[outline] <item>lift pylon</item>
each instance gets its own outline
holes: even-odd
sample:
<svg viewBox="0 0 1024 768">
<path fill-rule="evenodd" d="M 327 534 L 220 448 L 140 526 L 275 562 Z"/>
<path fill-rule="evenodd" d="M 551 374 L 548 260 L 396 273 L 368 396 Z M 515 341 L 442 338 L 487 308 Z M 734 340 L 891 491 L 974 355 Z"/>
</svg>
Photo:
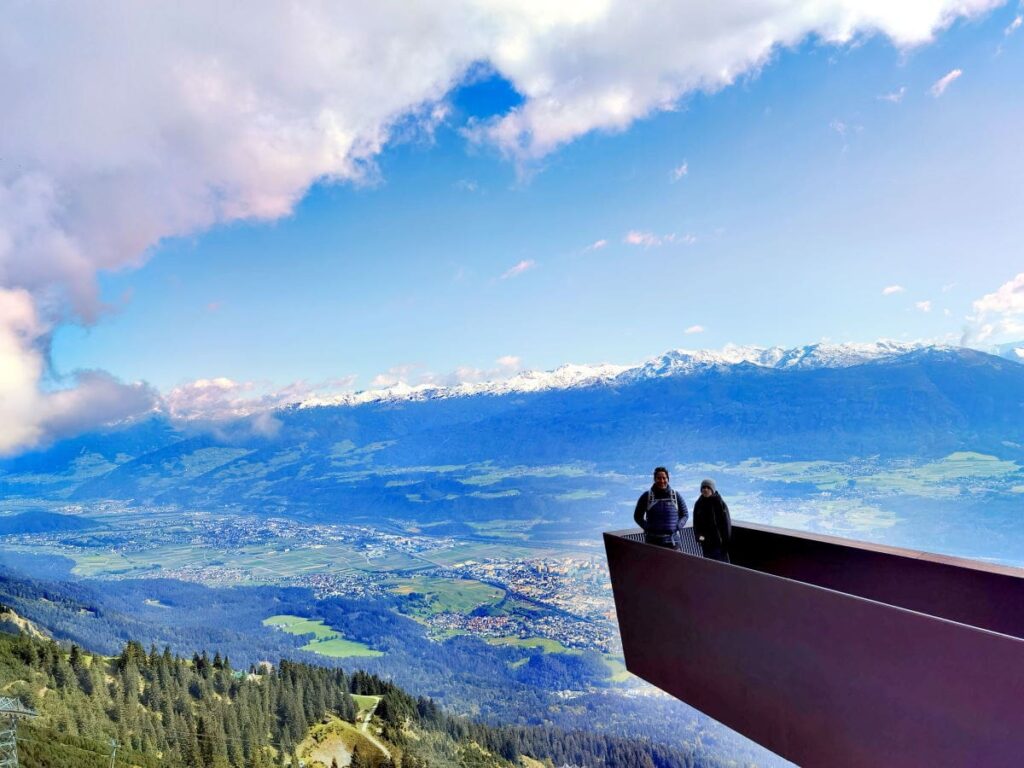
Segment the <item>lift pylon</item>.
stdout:
<svg viewBox="0 0 1024 768">
<path fill-rule="evenodd" d="M 17 698 L 0 697 L 0 768 L 18 768 L 17 739 L 17 727 L 19 719 L 23 717 L 35 717 L 37 713 L 24 705 Z"/>
</svg>

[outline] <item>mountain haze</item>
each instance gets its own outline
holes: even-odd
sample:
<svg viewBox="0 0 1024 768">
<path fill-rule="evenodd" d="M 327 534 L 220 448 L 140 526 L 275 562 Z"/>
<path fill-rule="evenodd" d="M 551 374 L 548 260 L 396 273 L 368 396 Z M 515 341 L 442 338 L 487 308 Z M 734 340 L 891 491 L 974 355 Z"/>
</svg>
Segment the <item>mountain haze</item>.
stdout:
<svg viewBox="0 0 1024 768">
<path fill-rule="evenodd" d="M 641 469 L 665 456 L 677 461 L 738 460 L 746 457 L 843 460 L 853 456 L 939 457 L 960 450 L 994 451 L 1011 456 L 1024 456 L 1024 365 L 966 348 L 878 345 L 871 347 L 824 347 L 736 352 L 728 356 L 671 352 L 641 366 L 570 377 L 555 373 L 530 392 L 509 382 L 468 391 L 439 388 L 358 396 L 364 401 L 328 405 L 307 403 L 274 411 L 277 430 L 270 436 L 247 430 L 244 418 L 198 434 L 160 418 L 102 433 L 88 435 L 1 463 L 0 488 L 11 494 L 31 487 L 42 493 L 70 499 L 127 498 L 158 503 L 195 503 L 316 506 L 343 495 L 350 503 L 366 492 L 359 468 L 461 465 L 488 460 L 505 466 L 582 462 L 628 470 Z M 524 378 L 535 385 L 539 376 Z"/>
</svg>

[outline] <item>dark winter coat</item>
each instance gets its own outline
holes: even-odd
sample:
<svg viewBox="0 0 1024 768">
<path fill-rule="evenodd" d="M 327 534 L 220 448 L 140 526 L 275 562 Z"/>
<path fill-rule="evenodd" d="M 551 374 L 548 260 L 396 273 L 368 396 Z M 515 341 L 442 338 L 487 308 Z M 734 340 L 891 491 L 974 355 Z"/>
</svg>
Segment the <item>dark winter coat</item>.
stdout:
<svg viewBox="0 0 1024 768">
<path fill-rule="evenodd" d="M 699 496 L 694 505 L 694 521 L 693 526 L 695 535 L 705 551 L 727 551 L 731 537 L 731 518 L 727 504 L 717 491 L 709 497 Z"/>
<path fill-rule="evenodd" d="M 649 534 L 670 536 L 685 525 L 689 512 L 685 501 L 681 495 L 673 491 L 670 486 L 661 492 L 653 486 L 650 490 L 641 495 L 635 507 L 634 518 L 636 524 Z M 674 492 L 678 508 L 671 511 L 669 500 Z M 651 497 L 653 493 L 653 504 Z"/>
</svg>

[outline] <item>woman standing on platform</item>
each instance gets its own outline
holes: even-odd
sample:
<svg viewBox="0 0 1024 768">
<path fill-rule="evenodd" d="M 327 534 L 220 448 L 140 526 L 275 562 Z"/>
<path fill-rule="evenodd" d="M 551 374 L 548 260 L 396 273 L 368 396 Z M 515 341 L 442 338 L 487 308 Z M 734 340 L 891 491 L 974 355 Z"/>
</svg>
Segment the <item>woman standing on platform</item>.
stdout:
<svg viewBox="0 0 1024 768">
<path fill-rule="evenodd" d="M 694 518 L 694 532 L 702 548 L 704 557 L 730 563 L 729 546 L 731 538 L 731 519 L 728 507 L 718 492 L 714 480 L 706 479 L 701 482 L 700 495 L 695 502 L 693 510 Z"/>
</svg>

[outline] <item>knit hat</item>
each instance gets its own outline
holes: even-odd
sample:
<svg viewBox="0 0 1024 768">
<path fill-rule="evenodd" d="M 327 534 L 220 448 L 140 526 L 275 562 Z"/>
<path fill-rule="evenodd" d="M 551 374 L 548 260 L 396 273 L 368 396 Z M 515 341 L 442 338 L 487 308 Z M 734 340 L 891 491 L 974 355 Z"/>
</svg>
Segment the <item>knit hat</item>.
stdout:
<svg viewBox="0 0 1024 768">
<path fill-rule="evenodd" d="M 701 489 L 707 487 L 713 492 L 718 492 L 714 481 L 710 479 L 704 479 L 701 483 Z"/>
</svg>

